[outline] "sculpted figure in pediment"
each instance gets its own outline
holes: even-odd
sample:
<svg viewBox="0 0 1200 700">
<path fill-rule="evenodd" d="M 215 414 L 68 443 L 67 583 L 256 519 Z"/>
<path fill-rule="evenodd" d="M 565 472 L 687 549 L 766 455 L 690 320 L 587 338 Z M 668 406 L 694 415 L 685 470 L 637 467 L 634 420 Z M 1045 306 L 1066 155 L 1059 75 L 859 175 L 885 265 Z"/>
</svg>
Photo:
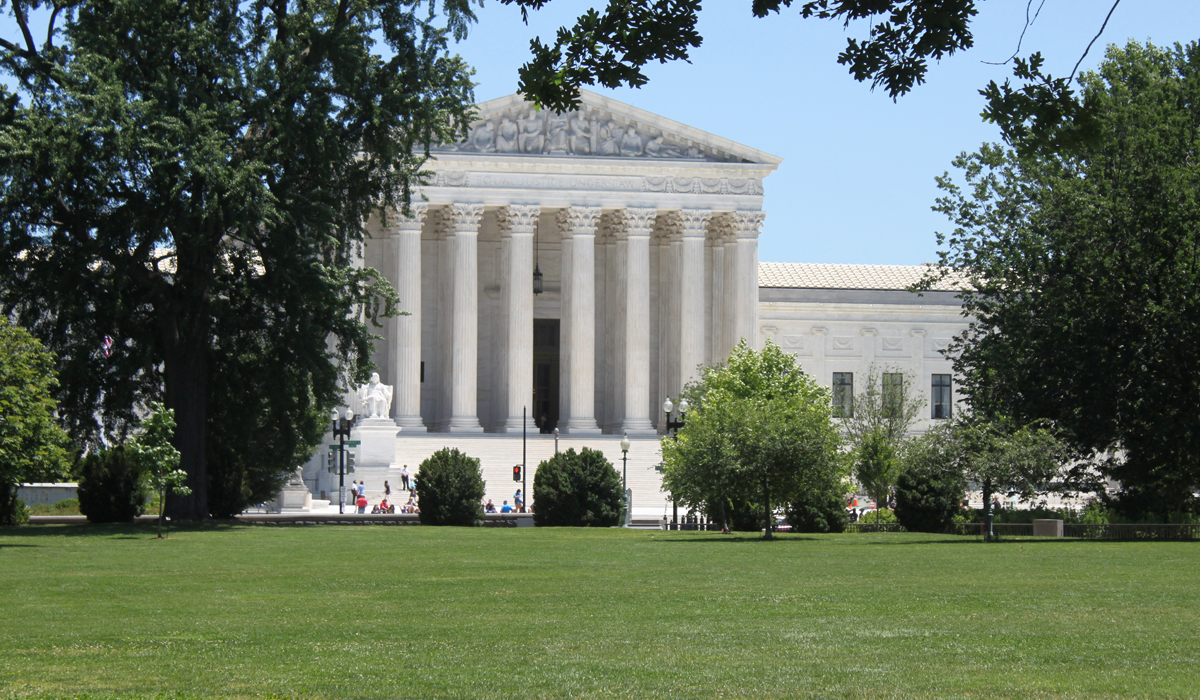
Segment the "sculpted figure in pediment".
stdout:
<svg viewBox="0 0 1200 700">
<path fill-rule="evenodd" d="M 597 131 L 597 154 L 603 156 L 614 156 L 619 155 L 620 151 L 619 140 L 623 131 L 612 122 L 610 121 L 600 125 Z"/>
<path fill-rule="evenodd" d="M 657 157 L 678 158 L 682 155 L 679 149 L 669 144 L 666 144 L 663 135 L 659 135 L 647 143 L 645 147 L 645 154 L 652 157 Z"/>
<path fill-rule="evenodd" d="M 536 112 L 531 111 L 528 117 L 519 120 L 520 129 L 519 142 L 519 150 L 526 153 L 542 153 L 545 138 L 542 132 L 543 128 L 543 121 Z"/>
<path fill-rule="evenodd" d="M 637 132 L 635 128 L 631 126 L 625 132 L 620 141 L 620 155 L 629 157 L 642 155 L 644 146 L 642 138 Z"/>
<path fill-rule="evenodd" d="M 592 141 L 592 123 L 581 115 L 583 114 L 577 114 L 570 122 L 570 152 L 577 155 L 584 155 L 592 153 L 593 148 Z"/>
<path fill-rule="evenodd" d="M 493 147 L 494 137 L 493 125 L 488 121 L 484 121 L 477 124 L 472 130 L 470 138 L 470 145 L 479 151 L 488 151 Z"/>
<path fill-rule="evenodd" d="M 507 153 L 515 152 L 518 147 L 518 136 L 519 132 L 517 124 L 512 121 L 509 117 L 505 116 L 501 120 L 500 124 L 497 129 L 495 139 L 496 149 L 498 152 Z"/>
<path fill-rule="evenodd" d="M 549 135 L 547 149 L 550 153 L 563 154 L 567 153 L 569 145 L 568 124 L 567 118 L 561 117 L 550 117 L 548 127 Z"/>
</svg>

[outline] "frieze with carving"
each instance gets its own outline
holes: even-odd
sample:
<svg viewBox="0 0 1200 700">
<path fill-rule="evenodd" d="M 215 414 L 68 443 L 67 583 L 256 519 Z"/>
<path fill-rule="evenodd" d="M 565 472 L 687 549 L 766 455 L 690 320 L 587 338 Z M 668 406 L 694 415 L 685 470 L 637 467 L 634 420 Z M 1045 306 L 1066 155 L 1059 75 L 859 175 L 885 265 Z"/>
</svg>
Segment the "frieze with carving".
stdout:
<svg viewBox="0 0 1200 700">
<path fill-rule="evenodd" d="M 655 158 L 728 162 L 740 160 L 723 153 L 707 150 L 661 130 L 616 119 L 603 111 L 589 107 L 560 115 L 548 110 L 537 110 L 530 106 L 493 115 L 474 122 L 466 139 L 450 144 L 436 145 L 433 150 L 474 153 L 570 155 L 628 158 Z M 708 188 L 721 187 L 717 179 L 701 186 Z"/>
</svg>

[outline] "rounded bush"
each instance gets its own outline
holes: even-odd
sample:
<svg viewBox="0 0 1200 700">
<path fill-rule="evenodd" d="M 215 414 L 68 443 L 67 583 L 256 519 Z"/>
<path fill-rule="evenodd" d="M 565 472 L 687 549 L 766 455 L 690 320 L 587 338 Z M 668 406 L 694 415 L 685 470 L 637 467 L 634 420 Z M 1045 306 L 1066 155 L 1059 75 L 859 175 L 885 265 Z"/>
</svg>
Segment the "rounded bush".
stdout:
<svg viewBox="0 0 1200 700">
<path fill-rule="evenodd" d="M 621 480 L 619 473 L 601 452 L 584 447 L 578 454 L 573 448 L 539 464 L 534 479 L 534 521 L 537 526 L 611 527 L 620 523 L 622 505 Z"/>
<path fill-rule="evenodd" d="M 909 532 L 946 532 L 953 526 L 955 516 L 960 513 L 964 485 L 962 477 L 928 468 L 915 467 L 902 472 L 897 481 L 895 495 L 896 504 L 895 513 L 897 519 Z"/>
<path fill-rule="evenodd" d="M 420 522 L 424 525 L 446 525 L 475 526 L 483 517 L 482 501 L 485 491 L 479 460 L 468 456 L 455 448 L 443 448 L 420 464 L 417 475 L 417 498 Z"/>
<path fill-rule="evenodd" d="M 122 446 L 86 455 L 79 466 L 80 478 L 77 494 L 80 512 L 87 517 L 89 522 L 100 523 L 129 522 L 142 513 L 148 496 L 144 486 L 141 472 Z"/>
<path fill-rule="evenodd" d="M 786 507 L 786 515 L 793 532 L 810 533 L 839 533 L 845 531 L 848 520 L 844 497 L 834 489 L 806 491 Z"/>
<path fill-rule="evenodd" d="M 22 500 L 16 496 L 16 485 L 8 484 L 0 484 L 0 526 L 10 526 L 27 524 L 29 517 L 29 511 Z"/>
</svg>

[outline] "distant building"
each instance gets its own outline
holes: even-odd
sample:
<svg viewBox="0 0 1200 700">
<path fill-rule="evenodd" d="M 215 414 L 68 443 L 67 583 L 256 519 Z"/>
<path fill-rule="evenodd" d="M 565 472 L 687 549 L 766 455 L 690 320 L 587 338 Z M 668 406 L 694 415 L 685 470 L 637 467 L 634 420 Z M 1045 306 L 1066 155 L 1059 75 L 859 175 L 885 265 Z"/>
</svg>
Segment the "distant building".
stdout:
<svg viewBox="0 0 1200 700">
<path fill-rule="evenodd" d="M 662 404 L 696 376 L 698 365 L 721 363 L 742 337 L 759 348 L 767 337 L 798 357 L 805 372 L 843 397 L 873 365 L 915 373 L 931 403 L 923 423 L 952 412 L 955 393 L 949 363 L 938 352 L 964 325 L 953 291 L 939 290 L 920 296 L 904 290 L 923 274 L 920 267 L 760 263 L 758 257 L 764 181 L 782 159 L 587 91 L 579 111 L 562 115 L 535 110 L 517 94 L 481 104 L 469 138 L 435 150 L 434 179 L 415 199 L 411 215 L 374 223 L 363 263 L 382 272 L 397 289 L 405 315 L 387 321 L 374 355 L 384 383 L 394 385 L 393 417 L 400 430 L 395 463 L 377 468 L 414 467 L 441 445 L 454 444 L 483 460 L 491 498 L 500 498 L 512 464 L 519 462 L 522 425 L 535 436 L 529 467 L 544 457 L 549 434 L 557 427 L 566 445 L 600 447 L 620 466 L 619 437 L 626 433 L 636 442 L 629 465 L 643 485 L 635 489 L 634 506 L 662 510 L 662 499 L 652 467 L 659 459 L 654 441 L 663 428 Z"/>
</svg>

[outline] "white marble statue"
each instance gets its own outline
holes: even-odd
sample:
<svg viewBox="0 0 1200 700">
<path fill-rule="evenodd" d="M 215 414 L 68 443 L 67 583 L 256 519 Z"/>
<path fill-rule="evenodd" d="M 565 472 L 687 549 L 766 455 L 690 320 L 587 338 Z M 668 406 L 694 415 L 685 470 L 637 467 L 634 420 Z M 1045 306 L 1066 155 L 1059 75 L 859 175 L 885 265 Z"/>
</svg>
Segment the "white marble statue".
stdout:
<svg viewBox="0 0 1200 700">
<path fill-rule="evenodd" d="M 366 418 L 387 418 L 390 414 L 391 404 L 393 397 L 393 387 L 380 383 L 380 375 L 376 372 L 371 375 L 370 382 L 359 387 L 359 400 Z"/>
</svg>

